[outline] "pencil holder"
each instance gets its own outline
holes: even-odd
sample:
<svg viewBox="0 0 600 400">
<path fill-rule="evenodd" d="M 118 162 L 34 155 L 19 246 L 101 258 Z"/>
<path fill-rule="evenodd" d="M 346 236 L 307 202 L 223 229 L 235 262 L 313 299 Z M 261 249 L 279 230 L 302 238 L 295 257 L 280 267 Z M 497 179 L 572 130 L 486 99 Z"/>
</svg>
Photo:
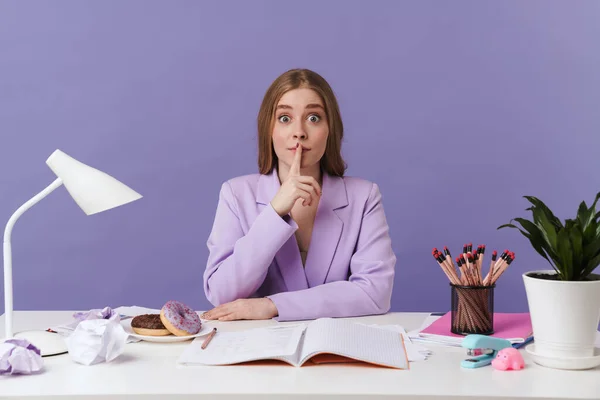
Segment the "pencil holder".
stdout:
<svg viewBox="0 0 600 400">
<path fill-rule="evenodd" d="M 494 333 L 493 325 L 494 285 L 486 286 L 467 286 L 450 284 L 451 288 L 451 332 L 460 335 L 476 334 L 489 335 Z"/>
</svg>

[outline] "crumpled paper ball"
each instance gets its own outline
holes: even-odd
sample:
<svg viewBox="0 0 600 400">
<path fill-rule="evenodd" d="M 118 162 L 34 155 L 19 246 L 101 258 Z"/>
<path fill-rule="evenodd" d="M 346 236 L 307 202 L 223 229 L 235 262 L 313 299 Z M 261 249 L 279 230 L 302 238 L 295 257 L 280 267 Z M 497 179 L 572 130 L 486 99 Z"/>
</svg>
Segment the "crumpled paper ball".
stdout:
<svg viewBox="0 0 600 400">
<path fill-rule="evenodd" d="M 5 374 L 29 374 L 40 371 L 43 367 L 43 361 L 40 350 L 28 341 L 23 339 L 7 339 L 0 343 L 0 375 Z"/>
<path fill-rule="evenodd" d="M 115 320 L 120 318 L 117 313 L 109 307 L 106 307 L 102 309 L 94 309 L 84 312 L 77 312 L 73 314 L 73 318 L 79 321 L 89 320 L 96 319 L 104 319 Z"/>
<path fill-rule="evenodd" d="M 103 362 L 109 362 L 113 360 L 123 353 L 128 336 L 120 323 L 120 316 L 107 307 L 103 310 L 92 310 L 87 313 L 81 313 L 80 317 L 83 319 L 77 326 L 74 332 L 65 339 L 69 353 L 74 361 L 84 365 L 91 365 Z M 108 318 L 101 317 L 105 314 Z"/>
</svg>

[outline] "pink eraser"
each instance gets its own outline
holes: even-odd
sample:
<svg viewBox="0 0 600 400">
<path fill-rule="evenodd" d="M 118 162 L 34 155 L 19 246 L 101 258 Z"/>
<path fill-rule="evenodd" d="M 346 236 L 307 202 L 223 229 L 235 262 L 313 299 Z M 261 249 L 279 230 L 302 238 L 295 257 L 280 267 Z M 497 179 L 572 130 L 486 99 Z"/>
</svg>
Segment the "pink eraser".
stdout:
<svg viewBox="0 0 600 400">
<path fill-rule="evenodd" d="M 508 347 L 510 348 L 505 348 L 499 351 L 496 357 L 491 364 L 495 369 L 504 371 L 509 370 L 519 370 L 524 368 L 524 360 L 520 352 L 516 348 Z"/>
</svg>

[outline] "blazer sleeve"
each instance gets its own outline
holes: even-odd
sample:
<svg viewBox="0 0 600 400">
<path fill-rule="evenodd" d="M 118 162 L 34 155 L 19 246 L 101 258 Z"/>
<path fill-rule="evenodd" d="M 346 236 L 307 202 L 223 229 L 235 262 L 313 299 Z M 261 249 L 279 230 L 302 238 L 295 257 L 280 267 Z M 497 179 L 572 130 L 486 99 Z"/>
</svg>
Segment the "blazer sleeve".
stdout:
<svg viewBox="0 0 600 400">
<path fill-rule="evenodd" d="M 277 252 L 298 228 L 297 224 L 290 217 L 284 218 L 280 217 L 269 203 L 257 217 L 245 235 L 239 217 L 240 213 L 235 195 L 229 182 L 225 182 L 221 188 L 214 223 L 207 242 L 209 255 L 204 275 L 204 289 L 207 299 L 215 306 L 238 299 L 251 297 L 258 289 L 265 279 L 269 267 Z"/>
<path fill-rule="evenodd" d="M 350 275 L 347 281 L 330 282 L 307 289 L 291 292 L 284 292 L 269 296 L 276 306 L 279 314 L 276 319 L 281 321 L 314 319 L 324 317 L 347 317 L 378 314 L 389 312 L 395 272 L 396 257 L 393 251 L 389 234 L 389 230 L 381 200 L 381 195 L 377 185 L 373 184 L 363 212 L 361 228 L 357 242 L 356 249 L 350 261 Z"/>
</svg>

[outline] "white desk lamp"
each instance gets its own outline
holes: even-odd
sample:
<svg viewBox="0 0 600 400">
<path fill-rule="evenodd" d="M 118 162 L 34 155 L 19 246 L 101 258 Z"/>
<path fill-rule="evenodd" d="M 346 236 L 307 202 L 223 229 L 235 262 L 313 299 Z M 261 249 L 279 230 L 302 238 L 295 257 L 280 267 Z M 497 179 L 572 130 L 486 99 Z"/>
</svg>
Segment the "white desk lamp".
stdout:
<svg viewBox="0 0 600 400">
<path fill-rule="evenodd" d="M 63 337 L 58 334 L 44 331 L 26 331 L 13 335 L 13 309 L 11 235 L 14 224 L 23 213 L 63 184 L 75 201 L 88 216 L 97 213 L 140 199 L 141 195 L 127 186 L 103 172 L 77 161 L 60 150 L 57 150 L 50 155 L 46 162 L 58 178 L 47 187 L 20 207 L 10 218 L 5 229 L 3 246 L 4 258 L 5 321 L 5 338 L 21 338 L 26 339 L 38 347 L 43 357 L 67 352 L 66 344 Z"/>
</svg>

